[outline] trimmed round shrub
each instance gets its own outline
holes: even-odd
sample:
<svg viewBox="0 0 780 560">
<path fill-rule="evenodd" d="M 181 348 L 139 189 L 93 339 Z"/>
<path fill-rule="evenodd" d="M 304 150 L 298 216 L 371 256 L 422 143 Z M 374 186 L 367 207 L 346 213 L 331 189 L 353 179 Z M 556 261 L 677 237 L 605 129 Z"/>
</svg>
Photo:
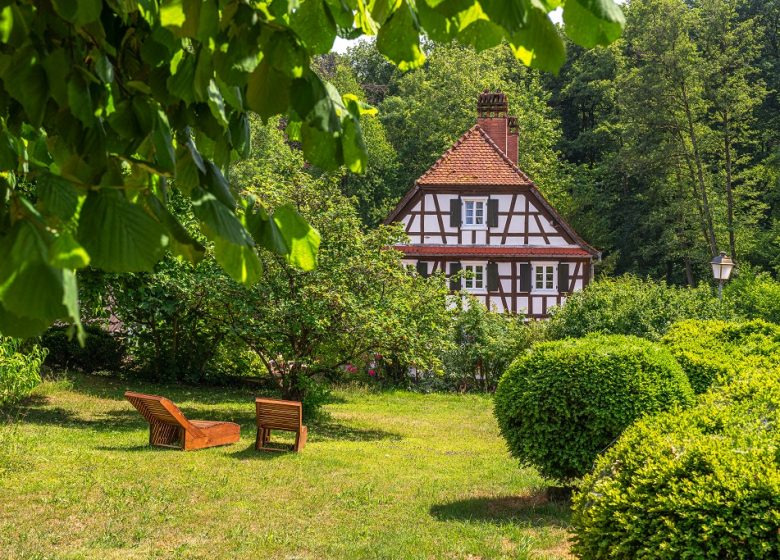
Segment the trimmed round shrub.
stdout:
<svg viewBox="0 0 780 560">
<path fill-rule="evenodd" d="M 692 320 L 675 323 L 661 340 L 681 365 L 696 393 L 703 393 L 715 382 L 726 382 L 734 377 L 743 368 L 773 368 L 780 365 L 780 326 L 761 320 L 754 320 L 745 322 L 699 321 Z"/>
<path fill-rule="evenodd" d="M 40 381 L 40 369 L 46 354 L 44 350 L 37 346 L 29 343 L 24 343 L 18 340 L 0 337 L 0 407 L 8 406 L 15 403 L 27 395 Z"/>
<path fill-rule="evenodd" d="M 97 371 L 109 371 L 116 372 L 121 369 L 126 355 L 124 346 L 113 335 L 96 325 L 85 325 L 86 337 L 84 348 L 80 345 L 76 337 L 68 337 L 68 327 L 60 326 L 50 328 L 41 338 L 41 344 L 49 351 L 45 362 L 49 367 L 65 369 L 73 369 L 89 373 Z"/>
<path fill-rule="evenodd" d="M 524 464 L 536 467 L 543 476 L 566 482 L 580 477 L 590 470 L 598 454 L 603 451 L 635 420 L 643 415 L 666 410 L 676 405 L 687 406 L 693 402 L 693 392 L 683 371 L 666 348 L 636 337 L 617 335 L 602 335 L 539 344 L 513 362 L 500 381 L 495 397 L 495 411 L 501 432 L 507 442 L 511 453 Z"/>
<path fill-rule="evenodd" d="M 780 459 L 780 372 L 743 374 L 729 385 L 702 396 L 701 404 L 689 410 L 662 414 L 641 420 L 626 431 L 615 446 L 602 456 L 573 499 L 575 537 L 574 552 L 587 559 L 780 558 Z"/>
</svg>

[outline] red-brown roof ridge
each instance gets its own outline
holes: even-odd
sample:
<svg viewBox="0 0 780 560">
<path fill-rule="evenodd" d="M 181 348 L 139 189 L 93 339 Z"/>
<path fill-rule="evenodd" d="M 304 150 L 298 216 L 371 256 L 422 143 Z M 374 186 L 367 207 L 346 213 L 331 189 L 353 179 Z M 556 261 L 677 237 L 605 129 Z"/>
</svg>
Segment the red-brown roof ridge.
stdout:
<svg viewBox="0 0 780 560">
<path fill-rule="evenodd" d="M 467 131 L 421 176 L 417 179 L 416 184 L 423 185 L 531 185 L 532 181 L 495 143 L 478 123 Z"/>
</svg>

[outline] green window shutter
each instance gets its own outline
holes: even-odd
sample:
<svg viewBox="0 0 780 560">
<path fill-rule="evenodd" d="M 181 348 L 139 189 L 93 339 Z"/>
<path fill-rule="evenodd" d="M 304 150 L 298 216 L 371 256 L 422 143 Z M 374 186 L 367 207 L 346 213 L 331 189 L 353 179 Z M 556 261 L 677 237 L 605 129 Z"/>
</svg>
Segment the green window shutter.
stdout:
<svg viewBox="0 0 780 560">
<path fill-rule="evenodd" d="M 520 284 L 519 292 L 531 292 L 531 279 L 532 269 L 530 263 L 519 263 L 519 286 Z"/>
<path fill-rule="evenodd" d="M 487 215 L 488 221 L 488 227 L 498 227 L 498 199 L 488 199 L 488 211 Z"/>
<path fill-rule="evenodd" d="M 460 277 L 452 278 L 460 273 L 462 267 L 459 261 L 451 263 L 449 268 L 450 276 L 450 289 L 453 291 L 457 291 L 461 289 L 461 281 Z"/>
<path fill-rule="evenodd" d="M 498 263 L 492 262 L 488 262 L 487 267 L 487 290 L 490 292 L 495 292 L 499 290 Z"/>
<path fill-rule="evenodd" d="M 418 261 L 416 264 L 416 268 L 419 275 L 425 278 L 429 277 L 428 270 L 428 263 L 423 261 Z"/>
<path fill-rule="evenodd" d="M 569 281 L 570 283 L 569 264 L 567 263 L 558 263 L 558 292 L 569 292 Z"/>
<path fill-rule="evenodd" d="M 460 198 L 455 198 L 450 200 L 450 227 L 461 227 L 461 202 Z"/>
</svg>

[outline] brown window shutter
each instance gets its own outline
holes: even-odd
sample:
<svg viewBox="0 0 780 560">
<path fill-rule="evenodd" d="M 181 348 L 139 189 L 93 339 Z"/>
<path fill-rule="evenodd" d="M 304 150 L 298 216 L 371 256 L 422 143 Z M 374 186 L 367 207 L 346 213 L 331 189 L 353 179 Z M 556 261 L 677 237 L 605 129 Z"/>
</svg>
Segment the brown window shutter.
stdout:
<svg viewBox="0 0 780 560">
<path fill-rule="evenodd" d="M 428 263 L 423 261 L 418 261 L 416 264 L 416 269 L 419 275 L 425 278 L 429 277 L 428 276 Z"/>
<path fill-rule="evenodd" d="M 455 198 L 450 200 L 450 227 L 461 227 L 461 202 L 460 198 Z"/>
<path fill-rule="evenodd" d="M 492 262 L 487 262 L 487 290 L 490 292 L 495 292 L 499 290 L 498 263 Z"/>
<path fill-rule="evenodd" d="M 558 292 L 569 292 L 569 284 L 570 280 L 569 269 L 569 263 L 558 263 Z"/>
<path fill-rule="evenodd" d="M 531 292 L 531 277 L 532 271 L 530 263 L 519 263 L 519 278 L 520 292 Z"/>
<path fill-rule="evenodd" d="M 461 289 L 461 281 L 460 277 L 452 278 L 456 276 L 460 273 L 462 267 L 460 262 L 452 262 L 449 267 L 450 275 L 450 289 L 453 291 L 457 291 Z"/>
<path fill-rule="evenodd" d="M 488 215 L 487 213 L 488 221 L 488 227 L 498 227 L 498 199 L 489 199 L 488 202 Z"/>
</svg>

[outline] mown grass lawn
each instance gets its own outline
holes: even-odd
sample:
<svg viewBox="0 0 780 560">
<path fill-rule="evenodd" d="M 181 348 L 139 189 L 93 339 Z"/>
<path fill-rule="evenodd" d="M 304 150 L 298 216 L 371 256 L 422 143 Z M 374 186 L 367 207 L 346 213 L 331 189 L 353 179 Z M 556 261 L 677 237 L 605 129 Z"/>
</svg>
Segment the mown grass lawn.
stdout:
<svg viewBox="0 0 780 560">
<path fill-rule="evenodd" d="M 377 393 L 353 389 L 336 391 L 324 422 L 310 426 L 309 444 L 301 454 L 254 452 L 254 395 L 250 389 L 169 387 L 76 374 L 65 381 L 43 383 L 34 393 L 18 422 L 0 424 L 0 558 L 187 558 L 392 559 L 567 558 L 568 507 L 545 502 L 543 480 L 532 470 L 523 470 L 509 457 L 492 416 L 492 398 L 475 395 L 423 395 L 400 391 Z M 238 421 L 243 437 L 236 445 L 190 452 L 148 448 L 145 420 L 121 397 L 126 388 L 167 395 L 191 418 Z"/>
</svg>

